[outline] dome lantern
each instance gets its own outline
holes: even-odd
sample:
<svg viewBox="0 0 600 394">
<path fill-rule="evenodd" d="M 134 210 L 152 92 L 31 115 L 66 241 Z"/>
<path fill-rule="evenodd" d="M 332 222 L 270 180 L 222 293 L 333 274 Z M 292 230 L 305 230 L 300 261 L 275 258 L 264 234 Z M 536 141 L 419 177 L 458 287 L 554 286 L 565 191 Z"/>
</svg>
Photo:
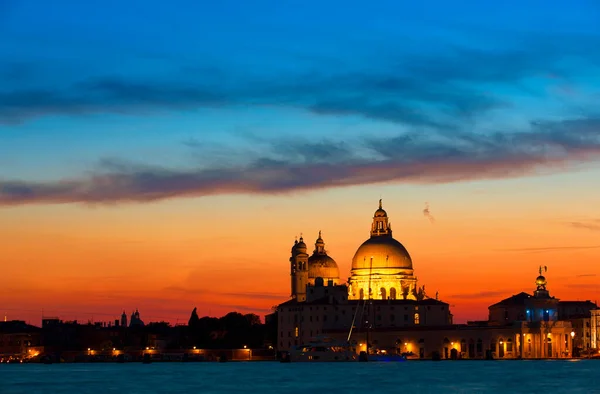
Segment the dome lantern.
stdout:
<svg viewBox="0 0 600 394">
<path fill-rule="evenodd" d="M 375 212 L 372 225 L 371 232 L 371 237 L 387 236 L 391 237 L 392 233 L 391 228 L 389 224 L 387 213 L 382 207 L 382 198 L 379 201 L 379 208 Z"/>
<path fill-rule="evenodd" d="M 315 243 L 315 247 L 314 254 L 326 254 L 325 249 L 325 245 L 321 235 L 321 231 L 319 231 L 319 234 L 318 238 Z"/>
</svg>

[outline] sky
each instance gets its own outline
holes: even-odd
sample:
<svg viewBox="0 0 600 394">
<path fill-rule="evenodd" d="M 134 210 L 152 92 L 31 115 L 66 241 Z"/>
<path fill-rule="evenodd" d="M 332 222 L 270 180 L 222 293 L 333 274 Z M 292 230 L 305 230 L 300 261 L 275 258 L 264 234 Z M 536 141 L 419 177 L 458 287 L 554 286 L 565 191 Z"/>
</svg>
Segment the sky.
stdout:
<svg viewBox="0 0 600 394">
<path fill-rule="evenodd" d="M 600 165 L 600 4 L 596 0 L 518 1 L 372 1 L 359 5 L 348 1 L 280 0 L 232 1 L 66 1 L 0 0 L 0 268 L 0 313 L 39 325 L 41 315 L 80 320 L 110 321 L 139 307 L 142 319 L 186 323 L 194 306 L 200 314 L 219 316 L 232 310 L 263 315 L 290 296 L 289 256 L 295 237 L 302 235 L 310 246 L 321 229 L 329 254 L 338 262 L 343 280 L 349 276 L 352 256 L 367 236 L 380 197 L 394 227 L 394 235 L 410 252 L 419 284 L 451 305 L 457 322 L 487 318 L 487 306 L 520 291 L 533 291 L 539 265 L 546 266 L 550 293 L 563 300 L 597 300 L 600 251 L 600 210 L 598 204 Z"/>
</svg>

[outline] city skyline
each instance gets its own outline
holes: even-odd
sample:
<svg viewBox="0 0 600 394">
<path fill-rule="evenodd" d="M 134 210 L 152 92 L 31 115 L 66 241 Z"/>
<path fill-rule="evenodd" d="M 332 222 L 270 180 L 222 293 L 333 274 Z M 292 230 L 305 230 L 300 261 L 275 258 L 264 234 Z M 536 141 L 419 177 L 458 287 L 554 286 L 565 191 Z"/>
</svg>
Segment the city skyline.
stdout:
<svg viewBox="0 0 600 394">
<path fill-rule="evenodd" d="M 368 237 L 372 215 L 381 197 L 394 227 L 394 237 L 409 249 L 420 285 L 450 304 L 457 322 L 486 318 L 488 305 L 522 291 L 532 291 L 538 266 L 547 266 L 550 294 L 563 299 L 597 300 L 600 221 L 594 182 L 600 175 L 600 115 L 595 104 L 600 97 L 600 56 L 594 50 L 600 43 L 600 7 L 594 1 L 485 4 L 470 0 L 451 6 L 439 0 L 413 4 L 383 1 L 355 10 L 337 3 L 253 1 L 252 5 L 227 1 L 211 4 L 181 1 L 178 8 L 155 2 L 121 4 L 107 0 L 99 6 L 66 1 L 45 4 L 0 0 L 0 46 L 0 255 L 5 281 L 0 289 L 0 313 L 32 322 L 45 313 L 67 319 L 92 315 L 112 317 L 139 307 L 141 315 L 171 322 L 187 320 L 192 309 L 216 316 L 232 311 L 263 314 L 289 297 L 289 253 L 295 237 L 302 233 L 311 251 L 319 230 L 345 281 L 355 250 Z"/>
</svg>

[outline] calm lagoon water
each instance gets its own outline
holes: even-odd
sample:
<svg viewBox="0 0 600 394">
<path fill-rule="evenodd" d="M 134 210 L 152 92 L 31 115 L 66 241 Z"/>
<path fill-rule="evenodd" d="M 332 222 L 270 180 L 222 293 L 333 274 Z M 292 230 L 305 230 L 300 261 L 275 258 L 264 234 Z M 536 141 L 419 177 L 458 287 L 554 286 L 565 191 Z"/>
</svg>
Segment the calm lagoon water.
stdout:
<svg viewBox="0 0 600 394">
<path fill-rule="evenodd" d="M 547 392 L 551 393 L 600 393 L 600 361 L 590 360 L 558 361 L 462 361 L 383 363 L 299 363 L 283 364 L 275 362 L 185 363 L 68 364 L 0 364 L 0 394 L 30 393 L 118 393 L 122 394 L 153 393 L 271 393 L 284 394 L 324 392 L 329 393 L 523 393 Z"/>
</svg>

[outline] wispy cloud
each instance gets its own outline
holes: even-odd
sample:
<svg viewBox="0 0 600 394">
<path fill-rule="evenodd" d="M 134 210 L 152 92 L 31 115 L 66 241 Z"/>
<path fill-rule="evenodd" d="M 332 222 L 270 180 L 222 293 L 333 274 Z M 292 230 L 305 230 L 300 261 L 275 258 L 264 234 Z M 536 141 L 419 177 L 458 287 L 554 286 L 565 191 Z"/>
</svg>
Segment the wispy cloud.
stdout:
<svg viewBox="0 0 600 394">
<path fill-rule="evenodd" d="M 559 246 L 541 247 L 521 248 L 501 249 L 498 251 L 513 252 L 541 252 L 564 251 L 579 250 L 592 249 L 596 249 L 600 248 L 600 245 L 593 245 L 589 246 Z"/>
<path fill-rule="evenodd" d="M 357 141 L 353 149 L 339 142 L 323 141 L 319 143 L 290 142 L 282 154 L 281 142 L 272 142 L 271 153 L 256 158 L 244 165 L 222 165 L 187 169 L 171 169 L 111 160 L 104 160 L 96 171 L 80 178 L 59 180 L 55 182 L 28 182 L 16 180 L 0 180 L 0 205 L 13 205 L 33 203 L 87 203 L 146 202 L 178 197 L 199 197 L 208 195 L 241 193 L 254 194 L 268 194 L 376 183 L 444 183 L 478 179 L 491 179 L 515 177 L 542 172 L 568 169 L 571 165 L 600 158 L 600 118 L 584 118 L 553 122 L 535 122 L 527 131 L 485 134 L 461 132 L 450 135 L 441 132 L 424 135 L 417 132 L 404 133 L 392 138 L 370 137 L 363 141 Z M 363 156 L 351 153 L 360 149 L 367 149 L 370 154 Z"/>
<path fill-rule="evenodd" d="M 578 221 L 568 222 L 567 225 L 573 228 L 580 229 L 595 231 L 600 231 L 600 220 L 592 220 L 590 221 Z"/>
<path fill-rule="evenodd" d="M 163 290 L 168 293 L 186 294 L 190 295 L 209 294 L 213 296 L 218 296 L 237 299 L 250 299 L 275 300 L 284 301 L 289 298 L 289 294 L 278 293 L 260 292 L 245 291 L 235 292 L 220 292 L 212 290 L 193 288 L 192 289 L 180 286 L 166 286 Z"/>
<path fill-rule="evenodd" d="M 583 277 L 595 277 L 598 275 L 596 274 L 578 274 L 580 275 L 577 275 L 575 276 L 580 278 Z"/>
<path fill-rule="evenodd" d="M 597 283 L 570 283 L 564 285 L 565 287 L 583 290 L 594 290 L 599 291 L 600 287 Z"/>
<path fill-rule="evenodd" d="M 425 217 L 427 217 L 432 225 L 435 221 L 435 219 L 433 216 L 430 211 L 429 203 L 426 202 L 425 204 L 425 208 L 423 209 L 423 213 Z"/>
</svg>

